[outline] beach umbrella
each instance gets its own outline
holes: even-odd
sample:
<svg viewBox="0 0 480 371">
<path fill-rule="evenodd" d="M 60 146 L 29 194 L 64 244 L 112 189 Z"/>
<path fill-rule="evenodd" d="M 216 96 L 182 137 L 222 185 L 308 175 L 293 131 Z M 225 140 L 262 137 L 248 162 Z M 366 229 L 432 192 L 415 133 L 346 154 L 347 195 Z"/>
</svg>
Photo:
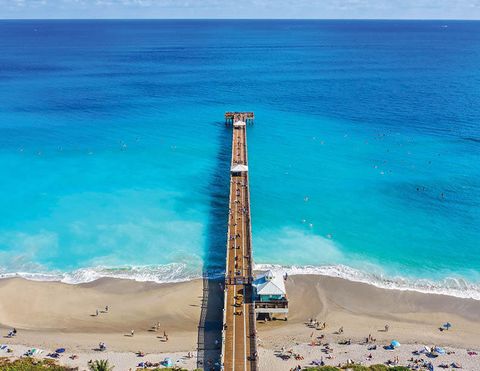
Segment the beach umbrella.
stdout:
<svg viewBox="0 0 480 371">
<path fill-rule="evenodd" d="M 64 348 L 60 348 L 55 351 L 57 353 L 64 353 L 65 351 L 65 349 Z"/>
<path fill-rule="evenodd" d="M 452 324 L 449 322 L 446 323 L 442 326 L 447 330 L 452 327 Z"/>
<path fill-rule="evenodd" d="M 168 357 L 167 356 L 164 360 L 164 366 L 167 367 L 172 367 L 173 365 L 172 359 Z"/>
<path fill-rule="evenodd" d="M 434 351 L 440 355 L 445 355 L 446 353 L 446 352 L 443 348 L 436 346 L 434 349 Z"/>
<path fill-rule="evenodd" d="M 394 348 L 400 347 L 401 345 L 397 340 L 393 340 L 391 343 L 391 347 Z"/>
</svg>

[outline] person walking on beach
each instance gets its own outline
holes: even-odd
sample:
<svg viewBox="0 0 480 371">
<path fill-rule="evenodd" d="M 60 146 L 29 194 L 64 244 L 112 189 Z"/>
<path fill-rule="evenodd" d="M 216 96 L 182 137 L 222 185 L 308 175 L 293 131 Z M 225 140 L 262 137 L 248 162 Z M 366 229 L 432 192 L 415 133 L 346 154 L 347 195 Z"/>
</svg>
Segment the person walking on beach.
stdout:
<svg viewBox="0 0 480 371">
<path fill-rule="evenodd" d="M 134 331 L 132 328 L 131 333 L 131 337 L 135 336 L 134 335 Z"/>
<path fill-rule="evenodd" d="M 96 316 L 100 315 L 99 314 L 99 312 L 97 308 L 96 310 Z"/>
<path fill-rule="evenodd" d="M 107 314 L 109 310 L 109 306 L 107 304 L 105 307 L 105 311 Z"/>
<path fill-rule="evenodd" d="M 389 326 L 387 323 L 385 326 L 385 332 L 388 332 L 389 330 Z"/>
</svg>

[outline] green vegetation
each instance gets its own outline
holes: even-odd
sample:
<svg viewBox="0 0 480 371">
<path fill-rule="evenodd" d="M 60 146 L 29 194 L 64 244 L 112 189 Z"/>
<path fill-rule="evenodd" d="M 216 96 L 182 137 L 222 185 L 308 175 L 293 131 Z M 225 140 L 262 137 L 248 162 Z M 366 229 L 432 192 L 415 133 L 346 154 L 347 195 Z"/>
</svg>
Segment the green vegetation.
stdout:
<svg viewBox="0 0 480 371">
<path fill-rule="evenodd" d="M 381 364 L 377 364 L 379 365 L 372 365 L 368 367 L 364 366 L 353 366 L 352 370 L 355 371 L 407 371 L 411 370 L 408 367 L 400 366 L 386 367 L 388 366 Z"/>
<path fill-rule="evenodd" d="M 377 365 L 366 366 L 358 365 L 354 365 L 344 366 L 341 368 L 330 366 L 312 367 L 308 367 L 303 370 L 307 371 L 340 371 L 344 370 L 359 371 L 409 371 L 409 368 L 401 366 L 389 367 L 385 365 L 379 364 Z"/>
<path fill-rule="evenodd" d="M 110 366 L 109 361 L 107 360 L 96 360 L 89 365 L 90 370 L 93 371 L 109 371 L 113 370 L 114 366 Z"/>
<path fill-rule="evenodd" d="M 63 371 L 73 371 L 78 369 L 76 368 L 71 368 L 57 365 L 55 361 L 51 360 L 38 360 L 31 358 L 24 358 L 12 361 L 6 358 L 0 358 L 0 370 L 5 371 Z"/>
<path fill-rule="evenodd" d="M 388 367 L 387 366 L 382 364 L 377 364 L 379 365 L 364 366 L 358 365 L 354 365 L 346 367 L 344 367 L 344 369 L 348 369 L 354 371 L 407 371 L 410 369 L 402 366 Z"/>
</svg>

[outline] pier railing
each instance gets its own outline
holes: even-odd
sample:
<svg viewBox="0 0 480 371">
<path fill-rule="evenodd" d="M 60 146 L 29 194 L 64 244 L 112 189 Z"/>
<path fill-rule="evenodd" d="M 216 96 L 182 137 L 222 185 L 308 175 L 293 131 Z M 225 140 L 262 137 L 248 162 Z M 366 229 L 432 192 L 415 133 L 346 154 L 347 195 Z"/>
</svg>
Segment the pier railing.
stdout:
<svg viewBox="0 0 480 371">
<path fill-rule="evenodd" d="M 226 370 L 233 370 L 239 368 L 249 371 L 258 369 L 258 354 L 256 340 L 256 315 L 253 297 L 253 268 L 249 188 L 247 140 L 245 123 L 253 123 L 254 116 L 253 112 L 226 112 L 225 117 L 225 122 L 234 124 L 232 136 L 232 157 L 231 166 L 238 164 L 245 166 L 241 171 L 231 172 L 230 181 L 229 208 L 227 235 L 227 248 L 224 295 L 221 367 Z M 236 206 L 241 203 L 241 210 Z"/>
<path fill-rule="evenodd" d="M 281 300 L 277 301 L 271 301 L 265 302 L 255 301 L 255 308 L 262 309 L 284 309 L 288 308 L 288 301 L 286 300 Z"/>
</svg>

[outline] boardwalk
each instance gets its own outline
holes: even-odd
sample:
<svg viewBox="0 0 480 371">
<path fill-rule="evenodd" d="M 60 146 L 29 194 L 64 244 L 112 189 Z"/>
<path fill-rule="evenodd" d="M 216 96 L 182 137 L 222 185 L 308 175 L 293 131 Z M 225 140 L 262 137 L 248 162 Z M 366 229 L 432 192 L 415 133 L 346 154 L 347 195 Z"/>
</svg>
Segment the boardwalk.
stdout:
<svg viewBox="0 0 480 371">
<path fill-rule="evenodd" d="M 256 338 L 254 304 L 252 299 L 252 263 L 250 209 L 247 147 L 245 122 L 254 118 L 252 113 L 250 118 L 247 113 L 234 113 L 233 121 L 232 152 L 230 187 L 229 214 L 225 290 L 223 344 L 222 342 L 222 362 L 225 370 L 257 370 Z"/>
</svg>

